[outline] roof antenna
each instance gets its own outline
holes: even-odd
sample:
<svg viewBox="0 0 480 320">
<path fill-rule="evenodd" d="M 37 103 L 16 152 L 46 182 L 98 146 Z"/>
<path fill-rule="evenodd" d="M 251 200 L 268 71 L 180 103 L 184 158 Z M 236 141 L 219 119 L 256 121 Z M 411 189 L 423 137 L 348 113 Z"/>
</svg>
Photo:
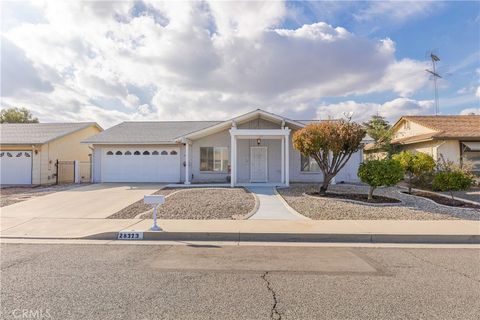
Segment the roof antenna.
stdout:
<svg viewBox="0 0 480 320">
<path fill-rule="evenodd" d="M 434 109 L 435 115 L 438 115 L 440 111 L 439 110 L 439 102 L 438 89 L 437 80 L 438 78 L 442 78 L 438 72 L 437 73 L 437 68 L 436 63 L 441 60 L 440 59 L 437 54 L 436 55 L 433 51 L 429 53 L 432 64 L 432 70 L 428 69 L 424 70 L 427 72 L 433 77 L 434 87 Z"/>
</svg>

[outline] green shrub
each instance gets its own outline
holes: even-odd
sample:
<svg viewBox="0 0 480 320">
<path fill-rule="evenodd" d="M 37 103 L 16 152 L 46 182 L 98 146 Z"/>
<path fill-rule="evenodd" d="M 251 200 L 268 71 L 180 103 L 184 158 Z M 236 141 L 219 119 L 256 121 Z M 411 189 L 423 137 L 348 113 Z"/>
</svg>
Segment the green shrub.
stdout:
<svg viewBox="0 0 480 320">
<path fill-rule="evenodd" d="M 453 191 L 459 191 L 468 190 L 472 185 L 473 181 L 471 177 L 467 174 L 461 171 L 457 170 L 458 171 L 451 171 L 439 172 L 435 174 L 432 187 L 433 187 L 433 190 L 438 191 L 449 192 L 453 202 L 454 198 L 453 195 Z"/>
<path fill-rule="evenodd" d="M 435 161 L 430 155 L 420 152 L 414 153 L 410 151 L 403 151 L 403 152 L 393 155 L 392 159 L 398 162 L 402 167 L 407 177 L 408 191 L 410 193 L 414 182 L 420 177 L 429 173 L 433 171 L 436 165 Z"/>
<path fill-rule="evenodd" d="M 373 191 L 378 187 L 383 186 L 390 186 L 394 185 L 403 179 L 404 172 L 400 164 L 396 161 L 388 159 L 382 160 L 373 160 L 362 163 L 359 167 L 358 171 L 358 175 L 362 182 L 367 183 L 370 187 L 368 199 L 372 199 L 373 195 Z"/>
<path fill-rule="evenodd" d="M 421 189 L 432 189 L 433 177 L 434 179 L 435 172 L 433 171 L 429 171 L 431 172 L 427 172 L 423 173 L 416 178 L 413 182 L 413 186 L 414 186 Z"/>
</svg>

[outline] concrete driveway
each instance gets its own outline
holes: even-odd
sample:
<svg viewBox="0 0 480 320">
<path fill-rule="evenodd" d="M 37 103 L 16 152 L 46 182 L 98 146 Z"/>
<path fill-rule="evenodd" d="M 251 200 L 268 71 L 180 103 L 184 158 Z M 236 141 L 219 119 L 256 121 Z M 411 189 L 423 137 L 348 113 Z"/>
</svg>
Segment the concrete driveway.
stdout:
<svg viewBox="0 0 480 320">
<path fill-rule="evenodd" d="M 72 219 L 81 218 L 105 218 L 136 201 L 142 199 L 144 194 L 151 194 L 163 186 L 159 184 L 144 184 L 132 183 L 126 184 L 110 183 L 108 184 L 95 184 L 54 193 L 4 207 L 0 208 L 0 215 L 4 223 L 13 218 L 27 220 L 34 218 L 68 218 Z"/>
</svg>

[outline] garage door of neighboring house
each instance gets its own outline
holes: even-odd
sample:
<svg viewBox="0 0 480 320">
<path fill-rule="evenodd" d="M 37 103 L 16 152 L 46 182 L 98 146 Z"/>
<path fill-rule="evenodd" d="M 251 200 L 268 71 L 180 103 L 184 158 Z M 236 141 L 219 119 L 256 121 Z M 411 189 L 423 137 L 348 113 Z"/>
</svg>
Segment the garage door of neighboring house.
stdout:
<svg viewBox="0 0 480 320">
<path fill-rule="evenodd" d="M 0 168 L 1 166 L 0 183 L 2 185 L 13 185 L 32 184 L 32 151 L 0 151 Z"/>
<path fill-rule="evenodd" d="M 163 148 L 107 148 L 103 150 L 102 169 L 102 182 L 180 182 L 180 152 L 179 148 L 171 147 L 165 147 Z"/>
</svg>

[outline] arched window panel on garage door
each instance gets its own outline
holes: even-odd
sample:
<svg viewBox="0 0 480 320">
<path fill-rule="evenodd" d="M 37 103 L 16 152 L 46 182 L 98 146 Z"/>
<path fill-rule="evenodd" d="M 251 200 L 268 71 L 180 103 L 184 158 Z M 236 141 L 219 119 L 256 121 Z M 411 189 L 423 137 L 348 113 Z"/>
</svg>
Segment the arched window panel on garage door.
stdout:
<svg viewBox="0 0 480 320">
<path fill-rule="evenodd" d="M 178 156 L 168 156 L 174 149 L 178 155 L 180 150 L 168 147 L 164 149 L 154 149 L 154 147 L 138 150 L 130 149 L 129 151 L 132 155 L 128 156 L 127 148 L 112 150 L 115 154 L 116 150 L 121 150 L 125 156 L 115 156 L 105 157 L 102 162 L 101 178 L 102 182 L 145 182 L 178 183 L 180 180 L 181 166 Z M 167 156 L 159 156 L 163 152 Z"/>
<path fill-rule="evenodd" d="M 120 151 L 116 151 L 115 155 L 122 155 L 124 154 Z"/>
<path fill-rule="evenodd" d="M 127 151 L 123 154 L 126 155 L 131 155 L 133 154 L 129 151 Z"/>
<path fill-rule="evenodd" d="M 168 155 L 168 152 L 164 150 L 164 151 L 161 152 L 161 155 Z"/>
<path fill-rule="evenodd" d="M 109 151 L 105 154 L 109 155 L 113 155 L 113 152 L 111 151 Z"/>
<path fill-rule="evenodd" d="M 174 150 L 170 152 L 170 155 L 177 155 L 177 151 Z"/>
</svg>

